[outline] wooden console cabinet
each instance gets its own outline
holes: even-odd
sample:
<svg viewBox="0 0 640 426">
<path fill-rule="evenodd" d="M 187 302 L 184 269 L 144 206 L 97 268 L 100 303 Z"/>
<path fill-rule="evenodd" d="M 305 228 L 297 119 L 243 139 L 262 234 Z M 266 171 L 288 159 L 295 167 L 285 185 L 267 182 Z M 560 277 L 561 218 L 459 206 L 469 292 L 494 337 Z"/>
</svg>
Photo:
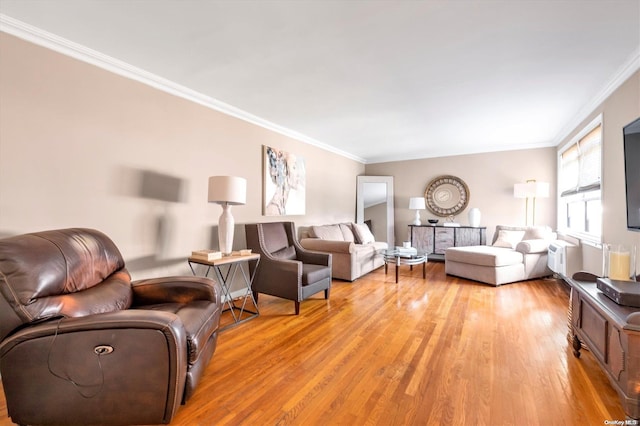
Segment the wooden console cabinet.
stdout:
<svg viewBox="0 0 640 426">
<path fill-rule="evenodd" d="M 478 245 L 486 245 L 486 227 L 477 227 L 463 226 L 451 227 L 440 225 L 409 225 L 410 230 L 409 235 L 412 247 L 426 252 L 429 260 L 444 260 L 444 253 L 447 247 L 454 247 Z"/>
<path fill-rule="evenodd" d="M 580 357 L 581 342 L 591 351 L 620 397 L 623 408 L 627 416 L 633 419 L 640 419 L 640 309 L 619 305 L 614 302 L 597 289 L 595 282 L 589 282 L 579 281 L 566 278 L 571 287 L 571 320 L 573 336 L 573 356 Z"/>
</svg>

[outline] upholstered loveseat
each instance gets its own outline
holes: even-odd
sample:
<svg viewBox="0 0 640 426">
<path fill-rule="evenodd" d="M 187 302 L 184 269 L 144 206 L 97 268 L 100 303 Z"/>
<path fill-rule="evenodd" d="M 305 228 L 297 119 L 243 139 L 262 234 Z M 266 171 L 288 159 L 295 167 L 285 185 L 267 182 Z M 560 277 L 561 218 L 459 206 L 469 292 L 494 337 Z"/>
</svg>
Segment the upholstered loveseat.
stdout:
<svg viewBox="0 0 640 426">
<path fill-rule="evenodd" d="M 352 281 L 385 264 L 380 251 L 388 248 L 387 242 L 376 242 L 367 225 L 351 223 L 341 223 L 328 225 L 312 226 L 300 231 L 300 245 L 309 250 L 318 251 L 332 254 L 332 278 Z"/>
<path fill-rule="evenodd" d="M 521 227 L 497 226 L 492 245 L 447 248 L 445 252 L 445 270 L 446 274 L 465 278 L 497 286 L 503 284 L 548 276 L 552 274 L 547 265 L 547 258 L 548 246 L 558 236 L 548 227 Z"/>
</svg>

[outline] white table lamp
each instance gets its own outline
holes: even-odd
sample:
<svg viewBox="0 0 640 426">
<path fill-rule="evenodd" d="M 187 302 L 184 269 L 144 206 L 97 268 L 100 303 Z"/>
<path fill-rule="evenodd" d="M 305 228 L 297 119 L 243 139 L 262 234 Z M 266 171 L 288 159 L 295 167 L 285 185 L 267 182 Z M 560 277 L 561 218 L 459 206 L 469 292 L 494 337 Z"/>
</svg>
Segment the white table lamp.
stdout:
<svg viewBox="0 0 640 426">
<path fill-rule="evenodd" d="M 409 209 L 415 210 L 415 218 L 413 222 L 414 225 L 421 225 L 420 214 L 420 210 L 426 209 L 425 197 L 410 197 Z"/>
<path fill-rule="evenodd" d="M 231 205 L 242 205 L 246 204 L 246 195 L 247 181 L 245 178 L 229 176 L 213 176 L 209 177 L 208 188 L 208 201 L 211 203 L 221 204 L 223 211 L 219 218 L 218 227 L 219 249 L 225 255 L 231 254 L 234 234 L 234 219 L 231 213 Z"/>
</svg>

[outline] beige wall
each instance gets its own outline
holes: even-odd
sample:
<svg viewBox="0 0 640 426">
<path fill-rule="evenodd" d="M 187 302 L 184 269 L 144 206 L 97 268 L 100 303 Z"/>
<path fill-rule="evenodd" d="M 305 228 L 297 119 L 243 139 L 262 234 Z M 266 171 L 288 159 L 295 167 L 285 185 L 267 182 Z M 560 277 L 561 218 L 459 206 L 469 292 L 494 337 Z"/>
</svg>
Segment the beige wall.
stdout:
<svg viewBox="0 0 640 426">
<path fill-rule="evenodd" d="M 497 225 L 525 225 L 525 200 L 513 198 L 513 184 L 531 179 L 552 183 L 550 198 L 536 200 L 536 224 L 556 227 L 556 203 L 555 198 L 556 166 L 556 148 L 537 149 L 499 152 L 372 164 L 366 166 L 366 175 L 393 175 L 394 179 L 396 241 L 408 241 L 408 226 L 413 220 L 415 212 L 408 209 L 410 197 L 423 195 L 427 186 L 431 180 L 441 175 L 452 175 L 462 179 L 469 186 L 470 200 L 467 208 L 454 218 L 462 225 L 468 225 L 468 211 L 475 206 L 481 211 L 481 226 L 487 226 L 487 238 L 490 242 Z M 421 218 L 424 224 L 427 218 L 437 218 L 443 220 L 427 210 L 421 212 Z"/>
<path fill-rule="evenodd" d="M 616 90 L 600 105 L 569 135 L 559 145 L 559 149 L 567 143 L 591 121 L 599 114 L 603 114 L 603 165 L 602 188 L 603 210 L 603 242 L 614 244 L 636 245 L 640 251 L 640 233 L 626 230 L 626 201 L 624 175 L 623 138 L 622 130 L 624 126 L 640 116 L 640 71 L 638 71 Z M 583 245 L 583 269 L 599 274 L 602 270 L 602 262 L 601 247 Z M 640 271 L 640 257 L 637 261 L 637 270 Z"/>
<path fill-rule="evenodd" d="M 277 220 L 262 216 L 262 144 L 269 145 L 305 156 L 307 172 L 307 214 L 287 217 L 299 226 L 354 220 L 356 175 L 394 175 L 396 241 L 404 241 L 414 213 L 407 208 L 410 196 L 422 195 L 428 182 L 439 175 L 452 174 L 465 180 L 471 193 L 469 207 L 455 219 L 465 225 L 469 208 L 479 207 L 489 240 L 497 224 L 524 224 L 524 200 L 512 198 L 513 184 L 531 179 L 556 183 L 556 148 L 501 152 L 373 164 L 362 164 L 218 112 L 2 33 L 0 33 L 0 236 L 68 226 L 85 226 L 101 229 L 114 239 L 135 272 L 144 271 L 144 275 L 187 272 L 183 257 L 194 248 L 210 247 L 218 241 L 213 234 L 221 208 L 206 202 L 207 177 L 219 173 L 246 177 L 249 183 L 247 205 L 232 208 L 238 227 L 237 244 L 243 245 L 242 223 Z M 605 242 L 640 245 L 640 233 L 626 231 L 621 127 L 640 116 L 640 73 L 636 72 L 561 143 L 561 147 L 598 114 L 604 114 L 603 234 Z M 184 183 L 181 202 L 167 203 L 140 197 L 140 175 L 146 170 L 178 177 Z M 537 200 L 536 223 L 556 227 L 556 191 L 553 183 L 550 198 Z M 584 266 L 597 273 L 600 269 L 600 249 L 585 247 Z M 164 240 L 159 238 L 157 228 L 161 218 L 165 227 Z M 423 220 L 434 215 L 423 210 Z"/>
<path fill-rule="evenodd" d="M 306 159 L 306 215 L 285 217 L 299 226 L 355 220 L 356 176 L 365 172 L 363 164 L 273 132 L 0 32 L 0 234 L 9 235 L 46 229 L 77 226 L 98 228 L 114 239 L 135 275 L 142 271 L 143 276 L 189 272 L 184 258 L 191 250 L 217 246 L 217 235 L 212 238 L 221 210 L 220 206 L 207 203 L 207 178 L 212 175 L 238 175 L 248 179 L 247 205 L 232 208 L 236 224 L 279 219 L 262 216 L 262 144 L 294 152 Z M 182 201 L 170 203 L 140 197 L 140 179 L 143 171 L 152 171 L 180 178 L 185 186 Z M 242 226 L 237 226 L 236 247 L 244 246 Z M 165 231 L 161 239 L 157 230 L 161 218 Z"/>
</svg>

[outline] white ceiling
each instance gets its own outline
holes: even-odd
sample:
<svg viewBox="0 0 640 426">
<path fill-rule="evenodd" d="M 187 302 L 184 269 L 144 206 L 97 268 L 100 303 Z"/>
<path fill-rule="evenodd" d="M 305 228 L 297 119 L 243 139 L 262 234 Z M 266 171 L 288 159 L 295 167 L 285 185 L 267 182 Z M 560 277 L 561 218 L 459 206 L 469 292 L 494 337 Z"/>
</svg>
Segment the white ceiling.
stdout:
<svg viewBox="0 0 640 426">
<path fill-rule="evenodd" d="M 608 91 L 640 66 L 640 0 L 410 0 L 294 1 L 248 0 L 238 1 L 186 0 L 0 0 L 0 9 L 7 33 L 7 18 L 76 43 L 191 90 L 269 126 L 365 162 L 373 162 L 537 147 L 554 146 L 583 118 Z"/>
</svg>

